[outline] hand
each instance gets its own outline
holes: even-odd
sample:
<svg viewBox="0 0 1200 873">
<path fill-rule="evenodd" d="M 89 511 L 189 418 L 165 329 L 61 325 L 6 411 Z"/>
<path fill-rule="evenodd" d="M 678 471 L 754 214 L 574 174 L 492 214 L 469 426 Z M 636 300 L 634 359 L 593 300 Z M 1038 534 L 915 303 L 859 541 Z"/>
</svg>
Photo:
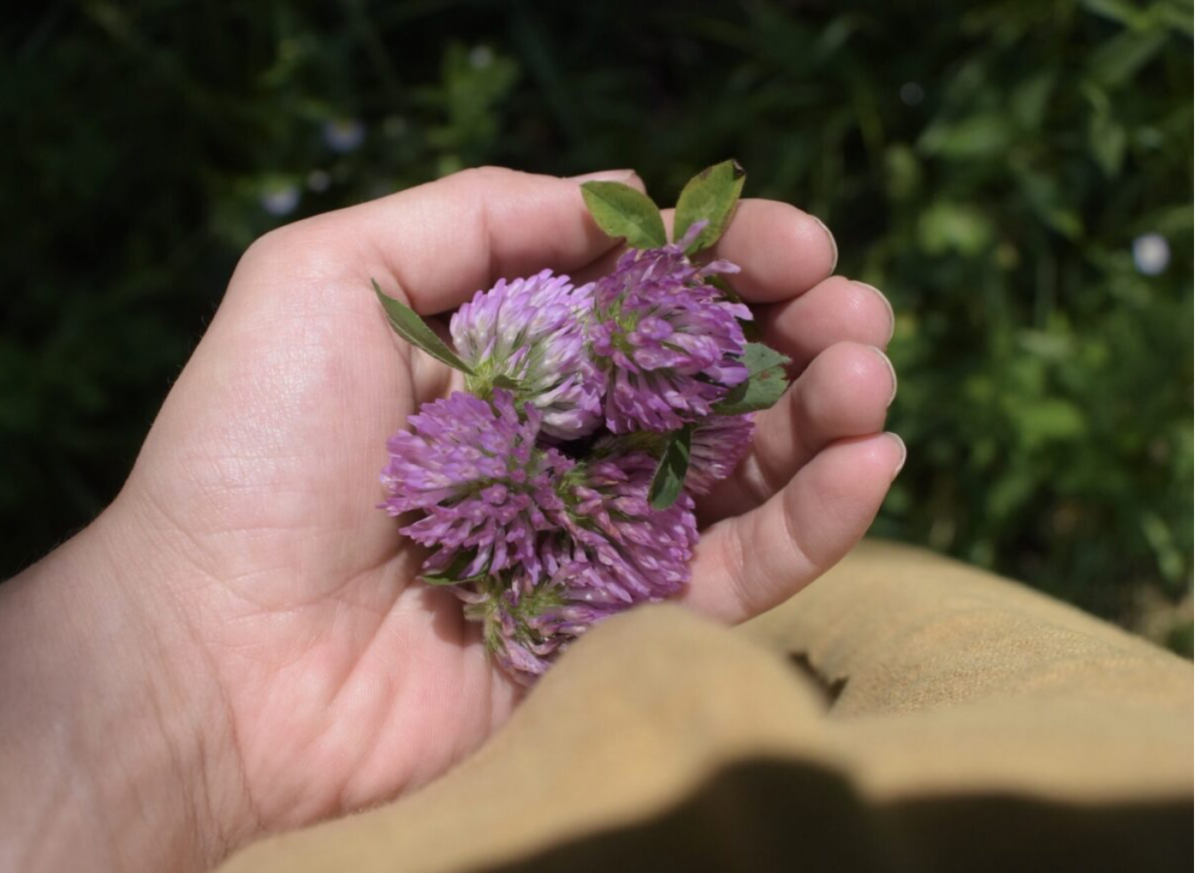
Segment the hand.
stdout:
<svg viewBox="0 0 1200 873">
<path fill-rule="evenodd" d="M 8 628 L 26 627 L 0 654 L 0 695 L 72 683 L 72 691 L 33 697 L 20 718 L 0 721 L 0 745 L 38 720 L 74 718 L 74 779 L 127 781 L 128 785 L 95 784 L 85 792 L 114 833 L 113 858 L 141 869 L 208 864 L 255 835 L 340 814 L 422 786 L 477 747 L 508 717 L 522 692 L 487 660 L 477 626 L 464 622 L 457 599 L 413 580 L 423 556 L 396 534 L 396 522 L 378 510 L 385 441 L 421 404 L 448 391 L 448 369 L 395 339 L 369 287 L 372 276 L 423 314 L 446 312 L 499 277 L 530 274 L 543 267 L 586 275 L 611 258 L 612 243 L 590 221 L 575 181 L 484 168 L 286 227 L 252 245 L 239 265 L 219 311 L 160 412 L 122 494 L 91 528 L 58 553 L 0 590 L 0 641 Z M 699 507 L 704 528 L 686 604 L 727 622 L 742 621 L 788 598 L 839 560 L 863 536 L 904 457 L 903 444 L 881 431 L 896 377 L 881 351 L 891 335 L 891 311 L 877 290 L 829 277 L 837 252 L 823 224 L 785 204 L 750 200 L 741 205 L 717 253 L 744 267 L 733 283 L 748 302 L 758 306 L 768 342 L 793 357 L 799 377 L 776 407 L 761 414 L 754 449 L 737 473 Z M 152 839 L 121 828 L 130 797 L 174 811 Z M 0 792 L 35 792 L 49 759 L 35 737 L 24 736 L 21 779 Z M 25 620 L 43 615 L 78 656 L 71 672 L 36 651 L 49 645 Z M 90 820 L 68 799 L 46 811 L 56 822 Z M 126 764 L 95 768 L 86 759 L 107 750 Z M 641 186 L 632 173 L 600 174 Z M 116 749 L 93 736 L 106 728 Z"/>
</svg>

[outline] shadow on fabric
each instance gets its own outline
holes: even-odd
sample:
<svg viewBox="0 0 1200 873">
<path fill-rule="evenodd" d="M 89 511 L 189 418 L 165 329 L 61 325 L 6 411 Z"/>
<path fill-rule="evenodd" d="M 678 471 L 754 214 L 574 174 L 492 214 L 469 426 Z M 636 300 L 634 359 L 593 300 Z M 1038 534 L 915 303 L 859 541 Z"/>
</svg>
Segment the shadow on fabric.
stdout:
<svg viewBox="0 0 1200 873">
<path fill-rule="evenodd" d="M 753 761 L 734 765 L 717 774 L 683 803 L 650 820 L 586 836 L 515 863 L 486 868 L 488 873 L 548 873 L 552 871 L 720 871 L 856 873 L 960 873 L 1028 873 L 1032 871 L 1136 871 L 1142 873 L 1191 870 L 1192 851 L 1192 803 L 1182 801 L 1085 807 L 1003 795 L 913 799 L 876 807 L 863 802 L 841 778 L 813 766 L 773 761 Z"/>
</svg>

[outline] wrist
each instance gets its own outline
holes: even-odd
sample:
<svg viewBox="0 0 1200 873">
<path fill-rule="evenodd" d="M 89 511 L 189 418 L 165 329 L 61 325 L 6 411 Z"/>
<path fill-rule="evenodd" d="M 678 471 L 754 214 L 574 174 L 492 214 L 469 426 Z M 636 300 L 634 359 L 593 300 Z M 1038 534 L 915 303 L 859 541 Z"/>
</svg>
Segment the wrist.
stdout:
<svg viewBox="0 0 1200 873">
<path fill-rule="evenodd" d="M 239 764 L 214 677 L 171 595 L 171 585 L 160 575 L 119 508 L 114 506 L 84 531 L 36 565 L 0 587 L 0 698 L 7 702 L 0 712 L 0 820 L 5 821 L 5 835 L 0 841 L 0 868 L 30 870 L 69 868 L 195 870 L 211 867 L 237 837 L 226 825 L 240 801 Z"/>
</svg>

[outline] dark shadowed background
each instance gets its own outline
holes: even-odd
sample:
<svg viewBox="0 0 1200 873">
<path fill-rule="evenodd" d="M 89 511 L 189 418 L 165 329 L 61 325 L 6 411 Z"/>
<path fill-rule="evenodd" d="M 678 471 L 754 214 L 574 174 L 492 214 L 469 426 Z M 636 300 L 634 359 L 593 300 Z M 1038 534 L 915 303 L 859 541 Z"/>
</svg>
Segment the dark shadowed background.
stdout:
<svg viewBox="0 0 1200 873">
<path fill-rule="evenodd" d="M 911 453 L 873 532 L 926 545 L 1017 577 L 1189 654 L 1192 649 L 1193 17 L 1187 0 L 991 0 L 966 4 L 698 0 L 694 2 L 219 2 L 215 0 L 50 1 L 10 9 L 0 27 L 0 314 L 0 579 L 32 561 L 88 521 L 118 490 L 157 408 L 212 314 L 240 252 L 262 232 L 299 217 L 367 199 L 484 162 L 562 175 L 633 166 L 664 204 L 701 167 L 735 155 L 750 171 L 746 195 L 784 199 L 826 219 L 841 243 L 840 272 L 875 283 L 894 301 L 898 329 L 889 350 L 902 382 L 889 425 L 906 438 Z"/>
</svg>

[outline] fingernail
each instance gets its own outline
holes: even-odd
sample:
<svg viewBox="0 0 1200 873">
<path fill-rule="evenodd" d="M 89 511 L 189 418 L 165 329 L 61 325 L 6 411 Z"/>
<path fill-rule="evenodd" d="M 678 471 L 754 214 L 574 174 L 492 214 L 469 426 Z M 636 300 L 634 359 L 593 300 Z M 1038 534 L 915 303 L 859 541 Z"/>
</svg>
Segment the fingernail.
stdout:
<svg viewBox="0 0 1200 873">
<path fill-rule="evenodd" d="M 892 388 L 888 403 L 889 408 L 896 396 L 898 389 L 898 378 L 894 366 L 886 354 L 881 350 L 875 347 L 871 347 L 879 356 L 887 366 L 891 376 L 892 384 Z"/>
<path fill-rule="evenodd" d="M 625 182 L 637 175 L 633 169 L 618 169 L 616 170 L 606 170 L 569 177 L 568 181 L 580 183 L 592 181 L 606 181 Z"/>
<path fill-rule="evenodd" d="M 900 453 L 900 459 L 895 468 L 892 477 L 894 481 L 905 465 L 907 454 L 907 448 L 902 438 L 892 432 L 886 432 L 885 435 L 892 439 L 896 443 Z"/>
<path fill-rule="evenodd" d="M 836 240 L 833 234 L 825 223 L 815 216 L 810 215 L 818 224 L 828 237 L 832 252 L 832 262 L 829 271 L 829 275 L 832 275 L 836 269 L 838 260 L 838 248 Z"/>
<path fill-rule="evenodd" d="M 877 288 L 867 283 L 856 280 L 851 280 L 856 284 L 865 288 L 875 293 L 883 303 L 887 310 L 889 318 L 889 322 L 888 343 L 894 335 L 896 320 L 894 310 L 888 298 Z"/>
</svg>

